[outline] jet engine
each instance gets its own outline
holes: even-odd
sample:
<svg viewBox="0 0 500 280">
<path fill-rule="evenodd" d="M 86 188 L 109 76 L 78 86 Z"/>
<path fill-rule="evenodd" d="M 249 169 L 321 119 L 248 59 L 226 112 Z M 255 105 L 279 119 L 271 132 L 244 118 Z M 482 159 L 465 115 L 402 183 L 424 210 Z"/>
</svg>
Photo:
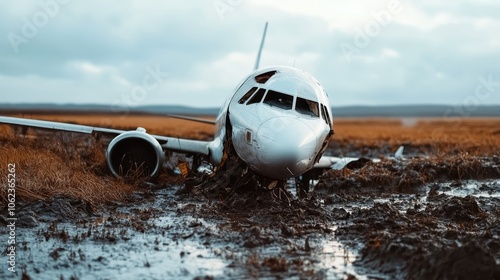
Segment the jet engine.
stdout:
<svg viewBox="0 0 500 280">
<path fill-rule="evenodd" d="M 118 177 L 123 176 L 156 177 L 159 173 L 163 164 L 165 155 L 161 146 L 157 140 L 146 132 L 145 128 L 139 128 L 135 131 L 128 131 L 121 134 L 114 138 L 110 143 L 107 149 L 106 156 L 107 165 L 113 175 Z"/>
</svg>

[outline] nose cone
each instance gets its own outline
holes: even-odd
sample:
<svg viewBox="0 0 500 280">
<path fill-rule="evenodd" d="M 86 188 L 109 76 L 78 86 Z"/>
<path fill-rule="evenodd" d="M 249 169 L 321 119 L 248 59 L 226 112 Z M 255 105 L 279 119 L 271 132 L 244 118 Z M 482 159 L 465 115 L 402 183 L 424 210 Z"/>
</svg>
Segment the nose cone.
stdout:
<svg viewBox="0 0 500 280">
<path fill-rule="evenodd" d="M 308 170 L 312 165 L 316 148 L 316 136 L 312 128 L 299 119 L 291 117 L 277 117 L 264 122 L 259 128 L 256 134 L 257 158 L 260 164 L 256 167 L 260 173 L 266 176 L 278 179 L 285 179 L 297 176 Z"/>
</svg>

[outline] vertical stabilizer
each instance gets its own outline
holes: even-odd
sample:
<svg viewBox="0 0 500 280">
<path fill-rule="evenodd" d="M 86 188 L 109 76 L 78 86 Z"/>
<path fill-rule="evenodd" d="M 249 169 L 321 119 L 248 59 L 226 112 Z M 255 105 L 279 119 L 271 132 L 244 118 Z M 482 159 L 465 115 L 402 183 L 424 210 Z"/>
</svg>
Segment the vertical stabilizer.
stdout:
<svg viewBox="0 0 500 280">
<path fill-rule="evenodd" d="M 254 68 L 254 70 L 257 70 L 259 67 L 260 60 L 262 51 L 264 44 L 267 31 L 268 26 L 268 22 L 266 22 L 262 38 L 258 52 Z"/>
</svg>

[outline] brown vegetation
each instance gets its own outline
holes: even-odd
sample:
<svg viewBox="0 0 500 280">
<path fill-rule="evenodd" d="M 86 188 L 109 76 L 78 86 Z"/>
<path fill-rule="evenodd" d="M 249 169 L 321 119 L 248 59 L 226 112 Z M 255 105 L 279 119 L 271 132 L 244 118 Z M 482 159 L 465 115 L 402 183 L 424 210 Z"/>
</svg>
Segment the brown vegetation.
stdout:
<svg viewBox="0 0 500 280">
<path fill-rule="evenodd" d="M 379 150 L 387 146 L 394 152 L 401 145 L 405 145 L 405 149 L 415 152 L 441 156 L 446 154 L 453 155 L 464 153 L 481 156 L 489 156 L 497 154 L 500 146 L 500 119 L 460 118 L 449 118 L 447 119 L 341 119 L 334 122 L 335 132 L 332 145 L 341 149 L 360 150 L 362 154 Z"/>
<path fill-rule="evenodd" d="M 31 132 L 25 137 L 17 135 L 21 130 L 12 130 L 10 126 L 0 125 L 0 182 L 3 187 L 7 185 L 7 164 L 16 163 L 16 193 L 18 199 L 35 200 L 61 195 L 81 199 L 97 204 L 112 200 L 119 200 L 135 189 L 137 184 L 130 184 L 114 178 L 106 171 L 103 143 L 97 142 L 91 137 L 86 135 L 59 133 L 50 132 L 43 135 L 50 136 L 49 140 L 30 139 Z M 497 149 L 500 145 L 500 119 L 475 119 L 443 120 L 421 119 L 409 122 L 396 119 L 341 119 L 335 121 L 335 133 L 331 146 L 335 152 L 359 150 L 361 155 L 383 153 L 385 148 L 393 152 L 402 144 L 410 148 L 410 152 L 430 154 L 441 159 L 440 162 L 447 161 L 452 157 L 467 158 L 474 156 L 491 156 L 498 155 Z M 125 117 L 105 115 L 29 115 L 34 119 L 42 119 L 125 129 L 134 129 L 139 126 L 145 127 L 149 133 L 198 139 L 209 139 L 213 137 L 214 127 L 210 125 L 155 116 L 129 116 Z M 395 181 L 390 178 L 395 174 L 362 174 L 372 182 L 377 180 L 381 183 Z M 459 175 L 468 172 L 462 163 L 455 168 Z M 2 204 L 6 202 L 6 188 L 0 190 Z M 423 168 L 424 163 L 415 162 L 411 169 Z M 422 173 L 419 178 L 425 181 L 432 175 Z M 165 175 L 159 180 L 169 180 Z M 410 182 L 398 181 L 398 185 Z M 409 179 L 412 183 L 421 181 Z M 439 162 L 433 163 L 438 166 Z"/>
<path fill-rule="evenodd" d="M 97 206 L 108 201 L 119 200 L 126 196 L 134 189 L 133 185 L 126 183 L 107 174 L 104 159 L 104 151 L 96 144 L 78 150 L 78 143 L 70 143 L 56 137 L 41 143 L 34 139 L 17 137 L 10 133 L 5 133 L 6 129 L 2 128 L 2 138 L 0 142 L 0 166 L 2 166 L 0 184 L 7 187 L 7 164 L 15 164 L 15 179 L 16 201 L 24 200 L 28 201 L 37 200 L 42 200 L 56 196 L 63 196 L 85 200 Z M 0 204 L 5 202 L 7 198 L 7 189 L 3 187 L 0 191 Z"/>
</svg>

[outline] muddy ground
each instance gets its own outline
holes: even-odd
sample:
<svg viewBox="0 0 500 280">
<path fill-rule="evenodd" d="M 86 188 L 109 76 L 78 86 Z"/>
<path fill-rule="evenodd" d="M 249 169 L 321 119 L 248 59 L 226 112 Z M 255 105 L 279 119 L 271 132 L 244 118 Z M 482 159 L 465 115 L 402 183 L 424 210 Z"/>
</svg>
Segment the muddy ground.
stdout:
<svg viewBox="0 0 500 280">
<path fill-rule="evenodd" d="M 18 278 L 30 279 L 115 279 L 124 274 L 136 279 L 195 278 L 203 279 L 222 278 L 373 279 L 407 278 L 414 279 L 500 279 L 500 180 L 469 180 L 440 182 L 398 191 L 382 186 L 366 186 L 346 178 L 330 178 L 327 174 L 308 198 L 298 200 L 292 195 L 288 204 L 268 193 L 261 193 L 252 197 L 235 199 L 233 205 L 227 201 L 209 200 L 204 197 L 176 193 L 183 189 L 183 185 L 144 185 L 145 191 L 137 191 L 126 201 L 107 205 L 104 210 L 96 212 L 84 201 L 60 197 L 19 206 L 21 219 L 18 225 Z M 385 164 L 397 169 L 402 163 Z M 2 279 L 10 275 L 4 269 Z"/>
<path fill-rule="evenodd" d="M 144 184 L 123 201 L 110 202 L 98 208 L 84 200 L 60 196 L 42 200 L 17 202 L 16 245 L 16 273 L 10 273 L 4 260 L 0 272 L 1 279 L 253 279 L 500 279 L 500 158 L 457 155 L 436 160 L 413 153 L 402 159 L 391 159 L 389 152 L 380 163 L 369 163 L 361 168 L 325 172 L 307 198 L 297 198 L 293 180 L 281 191 L 258 190 L 217 197 L 186 191 L 183 178 Z M 7 207 L 2 205 L 0 223 L 7 224 Z"/>
</svg>

